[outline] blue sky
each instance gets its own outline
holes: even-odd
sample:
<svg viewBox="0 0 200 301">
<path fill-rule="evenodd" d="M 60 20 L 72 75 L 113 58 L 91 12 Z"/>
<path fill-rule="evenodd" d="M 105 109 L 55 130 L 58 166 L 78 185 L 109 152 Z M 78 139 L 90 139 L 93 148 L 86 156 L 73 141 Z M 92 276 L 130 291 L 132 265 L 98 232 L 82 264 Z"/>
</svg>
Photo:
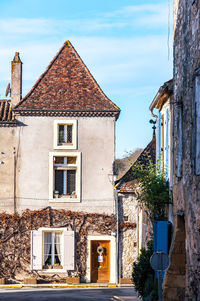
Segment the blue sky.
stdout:
<svg viewBox="0 0 200 301">
<path fill-rule="evenodd" d="M 172 77 L 172 0 L 134 0 L 75 0 L 71 1 L 67 0 L 0 0 L 0 94 L 0 98 L 4 98 L 4 92 L 7 84 L 10 80 L 10 63 L 15 51 L 19 51 L 23 64 L 23 96 L 27 93 L 59 49 L 65 40 L 69 39 L 107 96 L 121 108 L 121 114 L 116 127 L 116 157 L 122 157 L 128 151 L 141 147 L 145 147 L 152 137 L 152 130 L 149 121 L 151 116 L 148 108 L 159 87 Z M 168 36 L 170 32 L 170 53 L 168 47 Z"/>
</svg>

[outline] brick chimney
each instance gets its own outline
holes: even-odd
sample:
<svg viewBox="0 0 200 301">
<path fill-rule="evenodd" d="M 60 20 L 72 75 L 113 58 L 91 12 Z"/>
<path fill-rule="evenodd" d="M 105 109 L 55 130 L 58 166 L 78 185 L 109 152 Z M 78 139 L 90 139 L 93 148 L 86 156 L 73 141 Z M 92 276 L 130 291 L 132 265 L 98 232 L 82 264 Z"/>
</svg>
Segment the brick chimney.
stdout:
<svg viewBox="0 0 200 301">
<path fill-rule="evenodd" d="M 22 96 L 22 64 L 21 60 L 19 56 L 19 52 L 16 52 L 13 60 L 11 63 L 11 102 L 14 106 L 15 105 L 21 100 Z"/>
</svg>

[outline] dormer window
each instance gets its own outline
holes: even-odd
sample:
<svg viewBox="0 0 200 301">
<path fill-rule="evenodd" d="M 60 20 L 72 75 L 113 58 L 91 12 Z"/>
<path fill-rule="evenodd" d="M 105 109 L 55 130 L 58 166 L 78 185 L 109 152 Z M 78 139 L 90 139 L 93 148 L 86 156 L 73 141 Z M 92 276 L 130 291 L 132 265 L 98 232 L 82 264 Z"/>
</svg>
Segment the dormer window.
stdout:
<svg viewBox="0 0 200 301">
<path fill-rule="evenodd" d="M 76 149 L 77 147 L 77 121 L 75 120 L 57 120 L 55 121 L 54 122 L 54 149 Z"/>
</svg>

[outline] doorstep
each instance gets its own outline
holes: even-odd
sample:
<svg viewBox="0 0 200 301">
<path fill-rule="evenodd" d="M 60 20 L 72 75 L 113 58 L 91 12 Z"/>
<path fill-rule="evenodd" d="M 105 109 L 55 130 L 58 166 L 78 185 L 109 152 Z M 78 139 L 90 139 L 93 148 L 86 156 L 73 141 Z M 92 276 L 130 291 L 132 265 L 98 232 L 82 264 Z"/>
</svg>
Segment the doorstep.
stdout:
<svg viewBox="0 0 200 301">
<path fill-rule="evenodd" d="M 115 284 L 96 284 L 91 283 L 85 284 L 86 283 L 80 284 L 67 284 L 63 283 L 63 284 L 56 283 L 52 283 L 50 284 L 5 284 L 1 285 L 0 283 L 0 289 L 3 288 L 29 288 L 27 287 L 36 288 L 81 288 L 98 287 L 105 287 L 114 288 L 118 286 Z"/>
</svg>

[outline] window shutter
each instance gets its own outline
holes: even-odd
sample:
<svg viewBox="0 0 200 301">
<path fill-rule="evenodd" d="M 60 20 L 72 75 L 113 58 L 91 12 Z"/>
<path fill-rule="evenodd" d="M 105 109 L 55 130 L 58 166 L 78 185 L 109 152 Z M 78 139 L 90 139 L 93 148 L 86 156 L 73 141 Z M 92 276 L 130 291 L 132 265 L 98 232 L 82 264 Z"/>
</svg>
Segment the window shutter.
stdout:
<svg viewBox="0 0 200 301">
<path fill-rule="evenodd" d="M 31 233 L 31 269 L 34 270 L 41 270 L 42 268 L 42 230 L 32 230 Z"/>
<path fill-rule="evenodd" d="M 200 76 L 197 76 L 195 79 L 195 171 L 196 175 L 200 175 Z"/>
<path fill-rule="evenodd" d="M 178 141 L 177 150 L 177 177 L 181 177 L 182 175 L 182 110 L 181 106 L 178 106 L 177 110 L 178 114 L 177 127 L 177 137 Z"/>
<path fill-rule="evenodd" d="M 75 262 L 74 258 L 75 256 L 75 235 L 74 231 L 70 231 L 64 230 L 64 261 L 63 259 L 64 265 L 64 269 L 67 270 L 74 270 L 74 266 Z"/>
<path fill-rule="evenodd" d="M 169 109 L 167 109 L 166 112 L 166 150 L 165 148 L 166 152 L 166 176 L 168 180 L 169 166 Z"/>
<path fill-rule="evenodd" d="M 158 122 L 158 143 L 157 156 L 158 154 L 157 160 L 160 160 L 161 158 L 161 114 L 159 111 Z"/>
</svg>

